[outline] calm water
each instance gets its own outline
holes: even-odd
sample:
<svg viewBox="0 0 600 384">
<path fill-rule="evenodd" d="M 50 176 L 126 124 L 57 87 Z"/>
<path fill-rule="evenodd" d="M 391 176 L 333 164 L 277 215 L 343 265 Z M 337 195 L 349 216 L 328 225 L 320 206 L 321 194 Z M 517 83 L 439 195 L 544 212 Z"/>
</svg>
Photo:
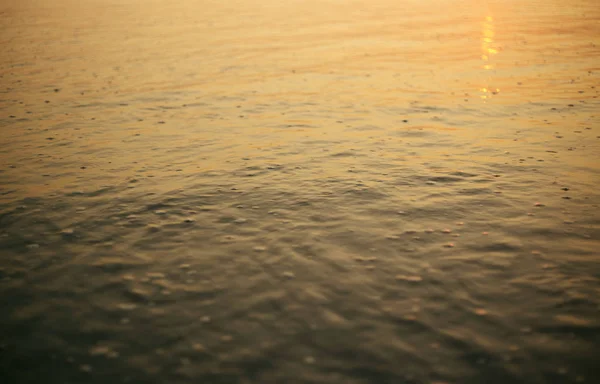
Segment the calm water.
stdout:
<svg viewBox="0 0 600 384">
<path fill-rule="evenodd" d="M 306 0 L 56 1 L 24 0 L 0 4 L 0 255 L 0 381 L 4 383 L 424 383 L 597 383 L 600 336 L 600 9 L 597 1 Z"/>
</svg>

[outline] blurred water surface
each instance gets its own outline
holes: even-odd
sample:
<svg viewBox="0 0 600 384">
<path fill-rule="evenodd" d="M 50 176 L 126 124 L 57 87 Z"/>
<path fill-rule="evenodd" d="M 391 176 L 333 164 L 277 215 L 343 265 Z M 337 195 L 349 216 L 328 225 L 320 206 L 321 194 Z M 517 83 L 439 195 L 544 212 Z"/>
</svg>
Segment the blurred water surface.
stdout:
<svg viewBox="0 0 600 384">
<path fill-rule="evenodd" d="M 7 383 L 393 383 L 592 383 L 600 380 L 594 368 L 600 349 L 600 105 L 600 8 L 596 0 L 557 1 L 391 0 L 358 1 L 316 0 L 47 1 L 27 0 L 0 4 L 1 57 L 0 62 L 0 377 Z"/>
</svg>

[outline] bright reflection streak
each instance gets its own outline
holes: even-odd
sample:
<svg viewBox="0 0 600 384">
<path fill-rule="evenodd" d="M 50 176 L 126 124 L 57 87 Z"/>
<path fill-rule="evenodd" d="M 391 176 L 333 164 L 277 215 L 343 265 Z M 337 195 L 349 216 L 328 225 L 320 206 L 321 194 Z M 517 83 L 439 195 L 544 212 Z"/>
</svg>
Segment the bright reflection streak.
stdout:
<svg viewBox="0 0 600 384">
<path fill-rule="evenodd" d="M 495 66 L 492 61 L 494 55 L 498 54 L 498 50 L 493 47 L 495 34 L 493 17 L 487 15 L 482 24 L 482 32 L 481 43 L 482 53 L 481 58 L 483 62 L 482 67 L 486 72 L 495 69 Z M 480 96 L 484 101 L 490 98 L 499 92 L 499 89 L 490 88 L 489 84 L 485 84 L 487 85 L 479 89 L 482 94 Z M 488 81 L 489 83 L 489 76 L 487 76 Z"/>
</svg>

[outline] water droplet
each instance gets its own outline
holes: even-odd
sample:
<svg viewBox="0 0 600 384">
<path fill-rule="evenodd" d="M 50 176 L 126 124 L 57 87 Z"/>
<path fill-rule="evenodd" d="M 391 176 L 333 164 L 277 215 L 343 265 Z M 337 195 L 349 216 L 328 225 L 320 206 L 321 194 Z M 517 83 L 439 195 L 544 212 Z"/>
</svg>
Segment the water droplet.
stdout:
<svg viewBox="0 0 600 384">
<path fill-rule="evenodd" d="M 295 274 L 293 272 L 287 271 L 283 273 L 283 276 L 289 279 L 291 279 L 295 278 Z"/>
<path fill-rule="evenodd" d="M 97 345 L 89 349 L 89 351 L 90 355 L 95 356 L 103 355 L 104 356 L 111 358 L 115 358 L 119 356 L 118 352 L 115 351 L 108 346 L 98 345 Z"/>
<path fill-rule="evenodd" d="M 192 349 L 196 351 L 204 351 L 207 349 L 200 343 L 195 343 L 192 345 Z"/>
<path fill-rule="evenodd" d="M 84 372 L 90 372 L 92 371 L 92 367 L 91 366 L 87 364 L 84 364 L 80 366 L 79 369 Z"/>
</svg>

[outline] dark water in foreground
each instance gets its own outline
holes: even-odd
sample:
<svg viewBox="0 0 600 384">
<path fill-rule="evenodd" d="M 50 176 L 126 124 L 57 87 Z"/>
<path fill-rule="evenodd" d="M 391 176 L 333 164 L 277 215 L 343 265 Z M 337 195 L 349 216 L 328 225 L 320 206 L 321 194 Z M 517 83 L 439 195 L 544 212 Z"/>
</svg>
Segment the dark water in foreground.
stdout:
<svg viewBox="0 0 600 384">
<path fill-rule="evenodd" d="M 0 6 L 3 51 L 0 66 L 0 383 L 596 383 L 600 344 L 600 55 L 600 10 L 595 1 L 558 2 L 398 1 L 207 1 L 43 2 L 31 0 Z"/>
</svg>

